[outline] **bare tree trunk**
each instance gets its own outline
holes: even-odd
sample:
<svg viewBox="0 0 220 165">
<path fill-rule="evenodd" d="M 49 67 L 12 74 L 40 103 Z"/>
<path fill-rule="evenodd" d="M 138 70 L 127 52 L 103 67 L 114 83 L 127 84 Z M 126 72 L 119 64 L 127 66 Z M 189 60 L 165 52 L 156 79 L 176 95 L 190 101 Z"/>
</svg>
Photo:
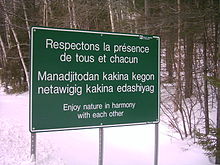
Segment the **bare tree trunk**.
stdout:
<svg viewBox="0 0 220 165">
<path fill-rule="evenodd" d="M 175 107 L 175 111 L 178 111 L 180 108 L 181 100 L 180 96 L 181 88 L 181 77 L 180 73 L 181 63 L 181 48 L 180 29 L 181 24 L 180 19 L 180 0 L 177 0 L 178 10 L 178 25 L 177 29 L 178 27 L 177 42 L 178 42 L 177 45 L 177 51 L 176 68 L 176 82 L 175 97 L 176 101 L 174 102 L 176 102 Z"/>
<path fill-rule="evenodd" d="M 135 28 L 134 26 L 135 29 L 135 33 L 138 33 L 138 24 L 137 19 L 135 14 L 134 24 L 135 22 Z M 131 1 L 133 2 L 133 6 L 135 11 L 134 13 L 136 13 L 136 4 L 135 0 Z"/>
<path fill-rule="evenodd" d="M 16 8 L 16 1 L 14 0 L 12 0 L 13 11 L 15 14 Z"/>
<path fill-rule="evenodd" d="M 72 18 L 73 20 L 72 15 L 72 13 L 70 0 L 68 0 L 68 4 L 69 18 L 70 28 L 73 28 L 73 23 Z"/>
<path fill-rule="evenodd" d="M 25 0 L 22 0 L 22 5 L 25 19 L 26 26 L 29 38 L 30 40 L 30 28 L 27 15 L 26 8 L 24 1 Z"/>
<path fill-rule="evenodd" d="M 150 13 L 149 15 L 150 11 L 149 13 L 149 3 L 150 5 L 149 0 L 145 0 L 144 3 L 144 10 L 145 14 L 144 12 L 145 20 L 144 18 L 145 24 L 145 33 L 148 34 L 149 32 L 149 28 L 148 25 L 149 27 L 148 21 Z"/>
<path fill-rule="evenodd" d="M 216 163 L 216 164 L 220 164 L 220 88 L 218 88 L 217 91 L 217 145 L 216 149 L 217 147 Z M 217 67 L 218 65 L 217 69 L 218 67 L 217 74 L 217 79 L 220 80 L 220 49 L 218 49 L 218 54 Z M 220 46 L 220 41 L 218 45 Z"/>
<path fill-rule="evenodd" d="M 77 28 L 76 19 L 75 5 L 73 0 L 68 0 L 68 8 L 69 14 L 70 24 L 70 28 L 75 28 L 76 29 Z"/>
<path fill-rule="evenodd" d="M 109 13 L 111 25 L 112 32 L 115 32 L 115 26 L 113 16 L 112 2 L 112 0 L 108 0 Z"/>
<path fill-rule="evenodd" d="M 43 24 L 44 26 L 48 26 L 48 5 L 47 0 L 44 0 L 43 4 L 44 2 L 43 7 Z"/>
<path fill-rule="evenodd" d="M 174 102 L 176 102 L 175 107 L 175 111 L 180 111 L 183 125 L 185 137 L 187 137 L 187 135 L 186 124 L 184 115 L 182 105 L 182 97 L 181 90 L 182 92 L 181 81 L 181 45 L 180 30 L 181 26 L 180 13 L 181 9 L 180 11 L 180 0 L 177 0 L 178 10 L 178 43 L 177 47 L 179 48 L 177 48 L 178 54 L 177 60 L 176 75 L 176 84 L 175 97 L 176 101 Z"/>
<path fill-rule="evenodd" d="M 191 31 L 186 34 L 186 51 L 184 63 L 185 83 L 185 89 L 184 94 L 185 92 L 185 98 L 190 98 L 192 96 L 193 88 L 193 77 L 192 79 L 193 75 L 192 73 L 193 67 L 192 69 L 193 63 L 193 33 L 190 28 L 193 26 L 191 24 L 187 22 L 186 24 L 187 28 L 186 26 L 187 31 Z"/>
<path fill-rule="evenodd" d="M 217 8 L 216 13 L 218 13 L 215 18 L 215 50 L 216 66 L 216 76 L 219 81 L 220 79 L 220 41 L 219 37 L 220 29 L 219 23 L 220 9 L 220 1 L 215 1 Z M 217 131 L 217 143 L 216 150 L 217 148 L 216 160 L 215 164 L 220 164 L 220 88 L 218 88 L 217 91 L 217 123 L 217 127 L 216 125 Z"/>
<path fill-rule="evenodd" d="M 126 10 L 121 8 L 122 4 L 121 0 L 119 0 L 117 3 L 115 11 L 115 13 L 117 20 L 116 18 L 117 22 L 116 20 L 117 28 L 118 29 L 120 29 L 120 31 L 124 32 L 124 28 L 122 24 L 123 20 L 127 18 L 125 17 L 130 17 L 130 15 L 123 14 L 127 11 L 123 11 Z M 111 6 L 112 8 L 112 3 Z"/>
<path fill-rule="evenodd" d="M 204 66 L 204 107 L 205 123 L 205 132 L 207 136 L 209 133 L 209 116 L 208 101 L 208 90 L 207 75 L 208 68 L 207 67 L 207 46 L 206 39 L 206 35 L 204 32 L 204 41 L 203 45 L 204 45 L 203 49 L 203 53 L 204 57 L 203 56 Z"/>
<path fill-rule="evenodd" d="M 1 36 L 0 34 L 0 44 L 2 49 L 3 55 L 2 57 L 3 61 L 3 66 L 6 66 L 7 60 L 7 56 L 5 47 Z"/>
<path fill-rule="evenodd" d="M 166 69 L 168 73 L 168 83 L 173 83 L 173 72 L 174 56 L 174 50 L 175 46 L 174 48 L 175 41 L 173 36 L 171 35 L 174 33 L 174 29 L 175 28 L 171 27 L 167 30 L 169 30 L 166 43 Z"/>
<path fill-rule="evenodd" d="M 7 18 L 8 18 L 6 15 L 6 10 L 5 6 L 6 4 L 5 0 L 2 0 L 0 1 L 3 7 L 4 12 L 4 16 L 5 20 L 4 19 L 5 28 L 6 38 L 8 49 L 12 48 L 11 47 L 11 40 L 9 22 Z"/>
<path fill-rule="evenodd" d="M 5 27 L 6 31 L 5 29 L 6 35 L 6 39 L 8 47 L 8 49 L 11 49 L 11 39 L 10 32 L 9 23 L 7 19 L 5 19 Z"/>
<path fill-rule="evenodd" d="M 51 3 L 52 3 L 54 2 L 50 0 L 49 2 L 48 0 L 47 8 L 48 6 L 48 10 L 47 10 L 50 17 L 49 19 L 53 18 L 53 11 L 52 13 Z"/>
<path fill-rule="evenodd" d="M 215 34 L 214 39 L 215 37 L 214 48 L 214 55 L 213 59 L 215 68 L 214 77 L 216 77 L 217 69 L 218 69 L 217 67 L 218 63 L 217 65 L 218 58 L 217 53 L 218 55 L 218 44 L 219 40 L 218 42 L 219 38 L 218 40 L 219 34 L 217 33 L 220 33 L 219 30 L 220 26 L 219 28 L 219 20 L 220 10 L 219 12 L 220 8 L 220 0 L 218 1 L 214 1 L 214 6 L 216 6 L 216 13 L 218 13 L 218 15 L 216 14 L 214 18 Z"/>
</svg>

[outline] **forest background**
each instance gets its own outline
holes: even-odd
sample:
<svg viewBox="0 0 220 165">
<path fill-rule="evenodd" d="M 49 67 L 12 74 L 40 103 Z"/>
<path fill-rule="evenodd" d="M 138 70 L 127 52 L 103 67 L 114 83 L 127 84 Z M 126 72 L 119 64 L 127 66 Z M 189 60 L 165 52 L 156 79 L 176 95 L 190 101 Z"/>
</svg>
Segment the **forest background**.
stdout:
<svg viewBox="0 0 220 165">
<path fill-rule="evenodd" d="M 16 93 L 20 93 L 28 90 L 29 86 L 29 80 L 30 58 L 29 52 L 30 46 L 30 26 L 43 26 L 89 30 L 158 35 L 161 37 L 161 109 L 162 121 L 169 125 L 179 136 L 182 140 L 190 138 L 196 143 L 202 145 L 207 154 L 216 157 L 216 163 L 220 163 L 220 59 L 220 0 L 129 0 L 42 0 L 0 0 L 0 83 L 7 94 Z"/>
</svg>

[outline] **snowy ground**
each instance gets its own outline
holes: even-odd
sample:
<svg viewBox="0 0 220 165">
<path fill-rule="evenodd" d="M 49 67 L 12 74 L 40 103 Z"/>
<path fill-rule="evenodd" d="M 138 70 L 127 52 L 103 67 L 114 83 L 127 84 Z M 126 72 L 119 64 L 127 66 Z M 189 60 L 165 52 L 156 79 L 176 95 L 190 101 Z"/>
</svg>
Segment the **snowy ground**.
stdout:
<svg viewBox="0 0 220 165">
<path fill-rule="evenodd" d="M 29 121 L 28 93 L 17 95 L 7 95 L 0 90 L 0 165 L 34 165 L 30 161 L 30 142 Z M 37 165 L 98 165 L 98 145 L 99 129 L 87 129 L 85 130 L 79 130 L 43 133 L 37 133 Z M 142 125 L 140 126 L 117 127 L 104 129 L 104 165 L 153 165 L 154 151 L 154 125 Z M 174 133 L 170 138 L 171 132 L 161 121 L 159 130 L 159 165 L 211 165 L 210 161 L 203 153 L 201 147 L 194 145 L 190 145 L 192 140 L 186 141 L 182 141 L 176 138 Z"/>
</svg>

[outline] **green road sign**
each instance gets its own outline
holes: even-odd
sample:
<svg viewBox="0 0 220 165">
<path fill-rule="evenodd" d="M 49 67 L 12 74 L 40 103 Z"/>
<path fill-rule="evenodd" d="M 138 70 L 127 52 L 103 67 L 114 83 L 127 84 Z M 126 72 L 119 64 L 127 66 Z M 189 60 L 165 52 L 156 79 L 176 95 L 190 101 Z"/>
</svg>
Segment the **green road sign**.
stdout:
<svg viewBox="0 0 220 165">
<path fill-rule="evenodd" d="M 160 40 L 158 36 L 103 32 L 88 31 L 39 27 L 32 27 L 31 32 L 31 79 L 30 102 L 30 131 L 34 132 L 89 128 L 151 123 L 155 123 L 159 122 L 159 94 L 160 48 Z"/>
</svg>

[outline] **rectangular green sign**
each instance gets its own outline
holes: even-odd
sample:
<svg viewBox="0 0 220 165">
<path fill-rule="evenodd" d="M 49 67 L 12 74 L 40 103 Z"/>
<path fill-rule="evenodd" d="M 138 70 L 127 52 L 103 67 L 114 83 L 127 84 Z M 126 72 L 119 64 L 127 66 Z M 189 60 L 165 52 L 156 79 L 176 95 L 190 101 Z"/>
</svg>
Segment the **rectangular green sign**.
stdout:
<svg viewBox="0 0 220 165">
<path fill-rule="evenodd" d="M 67 29 L 63 29 L 40 27 L 32 27 L 31 32 L 31 79 L 30 102 L 30 131 L 34 132 L 49 131 L 114 126 L 153 123 L 159 122 L 159 114 L 160 48 L 160 38 L 156 36 L 119 33 L 101 32 Z"/>
</svg>

